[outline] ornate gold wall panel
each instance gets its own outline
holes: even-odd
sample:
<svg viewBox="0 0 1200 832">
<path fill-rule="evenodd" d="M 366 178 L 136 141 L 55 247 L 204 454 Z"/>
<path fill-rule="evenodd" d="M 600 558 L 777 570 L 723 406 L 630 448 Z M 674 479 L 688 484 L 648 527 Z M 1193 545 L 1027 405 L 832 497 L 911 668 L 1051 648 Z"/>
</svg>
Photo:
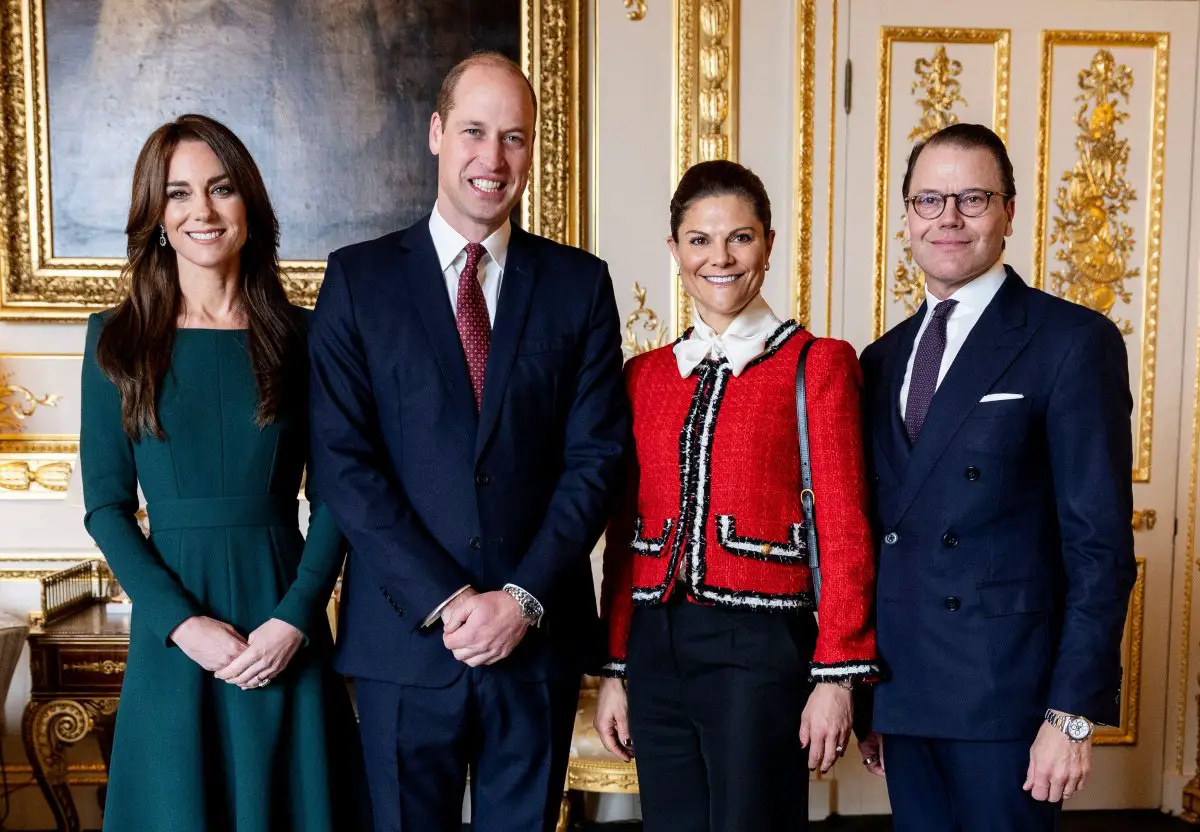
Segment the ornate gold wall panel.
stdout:
<svg viewBox="0 0 1200 832">
<path fill-rule="evenodd" d="M 717 159 L 737 160 L 738 86 L 738 55 L 740 0 L 675 0 L 673 90 L 674 151 L 672 165 L 672 190 L 687 169 L 696 162 Z M 673 277 L 671 282 L 673 313 L 677 335 L 691 325 L 692 305 L 679 280 Z"/>
<path fill-rule="evenodd" d="M 122 261 L 118 258 L 54 256 L 52 242 L 47 84 L 44 0 L 0 0 L 0 317 L 18 319 L 70 320 L 115 303 L 120 298 L 119 274 Z M 584 244 L 584 187 L 582 169 L 585 147 L 582 104 L 580 91 L 585 7 L 570 0 L 522 0 L 522 66 L 538 92 L 540 108 L 533 173 L 521 210 L 524 226 L 551 238 L 576 245 Z M 289 289 L 295 301 L 312 305 L 325 267 L 323 261 L 284 261 L 282 265 L 291 280 Z"/>
<path fill-rule="evenodd" d="M 816 0 L 798 0 L 796 12 L 796 88 L 794 141 L 796 148 L 794 158 L 796 204 L 794 229 L 796 245 L 796 263 L 791 275 L 790 298 L 790 313 L 804 328 L 810 328 L 812 261 L 813 171 L 815 100 L 815 72 Z M 832 178 L 833 123 L 835 118 L 830 110 L 831 150 L 830 170 Z M 832 209 L 829 218 L 832 224 Z"/>
<path fill-rule="evenodd" d="M 873 313 L 873 338 L 883 335 L 886 324 L 885 296 L 887 285 L 888 259 L 888 213 L 891 172 L 891 138 L 893 47 L 895 43 L 923 43 L 947 46 L 954 44 L 994 45 L 993 109 L 992 127 L 1002 140 L 1007 140 L 1010 51 L 1011 30 L 1004 29 L 883 27 L 880 34 L 878 75 L 875 234 L 875 263 Z M 934 122 L 925 123 L 940 110 L 934 106 L 921 108 L 928 113 L 914 129 L 919 136 Z M 922 70 L 914 67 L 914 72 L 922 75 Z"/>
<path fill-rule="evenodd" d="M 1140 384 L 1135 421 L 1133 481 L 1150 481 L 1155 380 L 1167 111 L 1169 35 L 1164 32 L 1046 31 L 1042 32 L 1033 260 L 1033 285 L 1045 287 L 1048 232 L 1050 150 L 1052 130 L 1052 92 L 1055 47 L 1093 47 L 1096 51 L 1091 69 L 1080 73 L 1080 85 L 1094 85 L 1099 77 L 1121 75 L 1119 67 L 1107 65 L 1100 53 L 1119 48 L 1152 49 L 1154 57 L 1149 96 L 1151 104 L 1150 166 L 1145 198 L 1145 262 L 1141 269 L 1144 281 Z M 1065 291 L 1110 313 L 1112 305 L 1107 303 L 1108 291 L 1123 299 L 1124 279 L 1133 276 L 1123 266 L 1130 247 L 1120 223 L 1114 229 L 1107 217 L 1129 201 L 1131 194 L 1116 190 L 1097 205 L 1094 198 L 1082 213 L 1067 212 L 1067 229 L 1050 240 L 1075 245 L 1077 253 L 1064 256 L 1067 263 L 1105 256 L 1113 261 L 1108 271 L 1108 288 L 1099 280 L 1065 280 Z M 1087 129 L 1110 135 L 1119 121 L 1120 87 L 1112 86 L 1104 91 L 1107 104 L 1097 101 L 1095 92 L 1083 89 L 1084 107 L 1094 101 Z M 1111 158 L 1098 160 L 1100 169 L 1115 167 L 1122 176 L 1124 166 L 1119 149 L 1104 149 Z M 1083 140 L 1079 154 L 1094 152 L 1094 144 Z M 1131 82 L 1146 90 L 1145 80 L 1131 78 Z M 1081 168 L 1085 175 L 1091 164 L 1084 158 Z M 1120 281 L 1114 279 L 1113 268 L 1120 268 Z M 1063 178 L 1074 179 L 1077 175 L 1073 170 Z M 1066 205 L 1073 205 L 1068 187 Z M 1082 249 L 1093 248 L 1098 254 L 1090 254 Z"/>
<path fill-rule="evenodd" d="M 1142 661 L 1146 559 L 1140 556 L 1137 560 L 1137 577 L 1130 599 L 1124 638 L 1125 655 L 1123 659 L 1124 675 L 1122 687 L 1121 716 L 1119 725 L 1112 727 L 1099 727 L 1095 730 L 1093 744 L 1098 745 L 1133 745 L 1137 744 Z"/>
<path fill-rule="evenodd" d="M 1190 670 L 1192 605 L 1195 573 L 1200 564 L 1196 557 L 1198 503 L 1200 499 L 1200 299 L 1198 299 L 1196 340 L 1193 369 L 1194 377 L 1192 396 L 1192 421 L 1190 443 L 1191 450 L 1188 483 L 1187 509 L 1184 528 L 1185 544 L 1183 552 L 1184 566 L 1184 596 L 1179 656 L 1176 666 L 1179 677 L 1177 682 L 1179 707 L 1177 713 L 1175 770 L 1182 773 L 1184 763 L 1188 706 L 1187 692 L 1191 678 Z M 1197 774 L 1190 785 L 1200 793 L 1200 744 L 1198 744 L 1196 769 Z M 1196 701 L 1200 707 L 1200 696 Z"/>
</svg>

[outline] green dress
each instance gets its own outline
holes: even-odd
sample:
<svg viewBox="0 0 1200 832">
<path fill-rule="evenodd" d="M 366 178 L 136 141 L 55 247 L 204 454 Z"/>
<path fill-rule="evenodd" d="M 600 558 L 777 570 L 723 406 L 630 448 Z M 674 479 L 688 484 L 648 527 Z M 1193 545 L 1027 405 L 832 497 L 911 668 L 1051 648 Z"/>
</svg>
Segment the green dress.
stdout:
<svg viewBox="0 0 1200 832">
<path fill-rule="evenodd" d="M 306 540 L 297 525 L 297 500 L 307 453 L 306 395 L 294 395 L 273 423 L 261 429 L 254 424 L 257 398 L 245 331 L 179 329 L 170 368 L 159 399 L 159 419 L 167 438 L 131 442 L 122 430 L 119 391 L 96 364 L 95 351 L 105 316 L 90 317 L 82 376 L 81 462 L 86 508 L 85 525 L 133 602 L 129 654 L 116 723 L 104 819 L 105 832 L 339 832 L 368 828 L 369 815 L 357 728 L 344 682 L 331 669 L 332 640 L 325 611 L 344 553 L 341 536 L 327 510 L 309 494 L 311 517 Z M 229 623 L 245 636 L 272 617 L 288 622 L 306 634 L 305 644 L 270 686 L 246 691 L 215 678 L 171 643 L 168 635 L 183 621 L 200 614 Z M 147 503 L 152 536 L 145 538 L 136 521 L 139 483 Z M 292 391 L 305 389 L 306 366 L 293 373 Z"/>
</svg>

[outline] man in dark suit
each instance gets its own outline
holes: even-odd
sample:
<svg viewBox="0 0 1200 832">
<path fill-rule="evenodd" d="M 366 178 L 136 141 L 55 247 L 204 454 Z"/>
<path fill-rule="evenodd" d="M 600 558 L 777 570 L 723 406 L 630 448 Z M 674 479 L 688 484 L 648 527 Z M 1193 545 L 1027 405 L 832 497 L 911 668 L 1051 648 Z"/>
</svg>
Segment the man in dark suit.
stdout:
<svg viewBox="0 0 1200 832">
<path fill-rule="evenodd" d="M 1115 324 L 1093 311 L 1030 288 L 1003 261 L 1004 238 L 1011 235 L 1016 193 L 1011 162 L 1002 141 L 986 126 L 954 124 L 913 149 L 905 177 L 906 239 L 926 278 L 926 301 L 917 313 L 866 349 L 862 357 L 879 548 L 877 618 L 879 652 L 892 677 L 874 691 L 873 733 L 862 745 L 865 764 L 886 777 L 898 832 L 1032 832 L 1057 828 L 1061 802 L 1083 787 L 1090 765 L 1092 724 L 1119 721 L 1120 647 L 1129 594 L 1136 574 L 1131 527 L 1131 402 L 1125 345 Z"/>
<path fill-rule="evenodd" d="M 562 792 L 580 677 L 600 634 L 588 555 L 605 524 L 608 495 L 617 478 L 629 422 L 622 388 L 619 321 L 607 265 L 590 255 L 514 228 L 508 217 L 525 190 L 532 162 L 536 101 L 532 87 L 512 61 L 491 52 L 469 57 L 448 74 L 432 119 L 428 144 L 438 159 L 438 198 L 430 216 L 407 229 L 331 254 L 311 333 L 314 481 L 349 540 L 336 658 L 338 670 L 355 678 L 374 817 L 379 830 L 457 830 L 469 768 L 474 828 L 494 832 L 553 829 Z"/>
</svg>

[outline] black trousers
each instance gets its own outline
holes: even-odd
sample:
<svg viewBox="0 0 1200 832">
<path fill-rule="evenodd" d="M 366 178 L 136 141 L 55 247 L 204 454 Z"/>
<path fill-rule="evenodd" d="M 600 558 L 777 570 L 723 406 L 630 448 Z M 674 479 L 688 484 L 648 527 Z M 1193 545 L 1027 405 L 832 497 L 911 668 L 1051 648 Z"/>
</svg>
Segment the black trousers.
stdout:
<svg viewBox="0 0 1200 832">
<path fill-rule="evenodd" d="M 674 599 L 663 605 L 635 609 L 626 659 L 630 726 L 639 779 L 645 832 L 799 832 L 808 828 L 808 756 L 799 743 L 800 718 L 812 687 L 807 680 L 816 638 L 816 624 L 811 612 L 780 613 L 736 611 Z"/>
<path fill-rule="evenodd" d="M 523 681 L 492 667 L 468 668 L 457 681 L 443 688 L 425 688 L 358 679 L 356 685 L 364 752 L 376 832 L 460 832 L 463 796 L 470 768 L 472 828 L 481 832 L 549 832 L 555 828 L 562 796 L 580 680 Z"/>
</svg>

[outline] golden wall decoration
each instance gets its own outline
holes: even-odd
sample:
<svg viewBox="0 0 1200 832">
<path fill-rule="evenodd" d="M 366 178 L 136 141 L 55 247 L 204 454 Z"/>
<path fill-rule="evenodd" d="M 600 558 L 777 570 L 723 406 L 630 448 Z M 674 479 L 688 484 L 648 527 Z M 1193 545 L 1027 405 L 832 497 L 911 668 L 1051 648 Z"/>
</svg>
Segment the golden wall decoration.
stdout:
<svg viewBox="0 0 1200 832">
<path fill-rule="evenodd" d="M 1179 658 L 1176 664 L 1178 674 L 1177 685 L 1179 706 L 1177 710 L 1175 771 L 1183 772 L 1186 741 L 1187 714 L 1187 692 L 1190 680 L 1191 630 L 1192 605 L 1195 573 L 1200 564 L 1195 558 L 1196 554 L 1198 508 L 1200 504 L 1200 301 L 1198 301 L 1196 336 L 1193 369 L 1192 412 L 1190 468 L 1188 477 L 1187 508 L 1183 529 L 1185 537 L 1183 554 L 1184 570 L 1184 595 L 1181 634 L 1179 645 Z M 1200 740 L 1198 740 L 1197 774 L 1187 788 L 1193 792 L 1196 807 L 1200 808 Z M 1200 823 L 1200 815 L 1193 819 Z M 1200 706 L 1200 696 L 1196 702 Z"/>
<path fill-rule="evenodd" d="M 622 347 L 627 358 L 643 353 L 662 346 L 666 337 L 666 330 L 656 313 L 645 305 L 646 289 L 638 283 L 634 283 L 633 290 L 636 306 L 633 312 L 626 317 L 625 332 Z"/>
<path fill-rule="evenodd" d="M 1156 360 L 1159 283 L 1160 276 L 1168 85 L 1169 34 L 1164 32 L 1054 31 L 1042 32 L 1033 260 L 1033 286 L 1045 287 L 1048 233 L 1049 161 L 1052 127 L 1052 85 L 1055 47 L 1091 47 L 1101 50 L 1128 48 L 1153 50 L 1153 78 L 1150 86 L 1151 126 L 1149 162 L 1150 170 L 1145 199 L 1145 261 L 1139 269 L 1144 276 L 1140 387 L 1136 400 L 1133 480 L 1141 483 L 1150 481 Z M 1101 252 L 1116 241 L 1103 241 L 1093 203 L 1091 215 L 1086 218 L 1102 241 L 1092 244 L 1093 252 Z M 1122 203 L 1110 201 L 1118 195 L 1112 193 L 1104 206 L 1107 212 Z M 1097 125 L 1106 124 L 1109 117 L 1103 109 Z"/>
<path fill-rule="evenodd" d="M 45 0 L 0 0 L 0 317 L 13 319 L 72 320 L 114 304 L 121 297 L 120 258 L 55 255 L 50 194 L 49 102 L 47 92 L 46 32 Z M 580 92 L 585 7 L 570 0 L 521 0 L 521 65 L 537 90 L 540 108 L 533 169 L 527 194 L 521 203 L 522 224 L 535 232 L 572 245 L 583 245 L 585 206 L 582 170 L 586 140 Z M 288 279 L 289 292 L 295 301 L 310 306 L 315 300 L 325 262 L 287 259 L 281 264 Z"/>
<path fill-rule="evenodd" d="M 1124 675 L 1122 687 L 1121 714 L 1119 725 L 1111 727 L 1097 726 L 1093 739 L 1093 745 L 1136 745 L 1138 737 L 1139 710 L 1142 662 L 1146 559 L 1138 556 L 1136 580 L 1130 598 L 1124 637 L 1125 654 L 1123 659 Z"/>
<path fill-rule="evenodd" d="M 647 12 L 645 0 L 624 0 L 624 5 L 628 19 L 631 21 L 638 21 L 644 19 Z"/>
<path fill-rule="evenodd" d="M 915 95 L 921 89 L 925 97 L 916 99 L 915 104 L 922 109 L 921 118 L 907 136 L 909 142 L 923 142 L 939 130 L 959 122 L 959 118 L 953 109 L 956 103 L 968 104 L 961 94 L 961 85 L 957 78 L 962 72 L 961 61 L 950 59 L 944 45 L 938 44 L 931 59 L 918 58 L 914 65 L 915 76 L 910 92 Z M 908 315 L 913 315 L 924 301 L 925 276 L 913 259 L 910 245 L 905 243 L 901 257 L 895 268 L 892 295 L 895 300 L 902 303 Z M 894 238 L 904 241 L 905 234 L 901 229 Z"/>
<path fill-rule="evenodd" d="M 22 434 L 0 434 L 0 500 L 27 498 L 54 499 L 65 499 L 78 452 L 78 437 L 74 435 Z"/>
<path fill-rule="evenodd" d="M 692 163 L 717 159 L 737 160 L 738 53 L 740 0 L 675 0 L 674 38 L 676 46 L 673 71 L 674 151 L 672 163 L 672 189 Z M 692 324 L 692 305 L 679 280 L 673 276 L 671 284 L 676 334 L 680 334 Z"/>
<path fill-rule="evenodd" d="M 1080 92 L 1075 100 L 1082 103 L 1074 118 L 1079 131 L 1074 143 L 1079 156 L 1072 170 L 1063 173 L 1055 201 L 1058 211 L 1049 243 L 1062 245 L 1054 254 L 1065 266 L 1050 273 L 1053 293 L 1104 314 L 1116 323 L 1126 337 L 1134 332 L 1132 323 L 1117 316 L 1112 310 L 1118 299 L 1129 304 L 1133 294 L 1125 288 L 1124 281 L 1139 276 L 1139 268 L 1127 265 L 1135 244 L 1133 228 L 1121 220 L 1137 194 L 1125 178 L 1130 149 L 1128 139 L 1118 137 L 1117 129 L 1130 115 L 1120 109 L 1122 100 L 1127 107 L 1134 80 L 1130 66 L 1118 64 L 1109 49 L 1096 51 L 1089 69 L 1079 71 Z"/>
<path fill-rule="evenodd" d="M 10 373 L 0 373 L 0 434 L 23 432 L 25 421 L 40 407 L 56 407 L 61 397 L 57 394 L 36 395 L 27 388 L 12 383 Z"/>
<path fill-rule="evenodd" d="M 797 7 L 796 34 L 796 59 L 797 65 L 794 139 L 796 146 L 794 157 L 796 206 L 795 217 L 796 262 L 791 277 L 791 293 L 790 313 L 804 328 L 811 328 L 811 302 L 813 186 L 813 160 L 815 104 L 816 0 L 799 0 Z M 834 120 L 831 109 L 830 130 Z"/>
<path fill-rule="evenodd" d="M 1007 140 L 1011 32 L 1007 29 L 900 27 L 883 27 L 880 34 L 878 78 L 875 231 L 875 263 L 873 309 L 873 337 L 878 338 L 884 333 L 886 325 L 885 291 L 888 265 L 888 224 L 887 220 L 891 173 L 891 139 L 893 47 L 897 43 L 922 43 L 946 46 L 954 44 L 975 44 L 992 45 L 994 58 L 992 128 L 1002 140 Z M 933 124 L 954 101 L 953 95 L 947 104 L 945 91 L 935 87 L 926 98 L 932 105 L 923 108 L 922 124 Z M 946 85 L 953 81 L 952 63 L 943 72 L 931 63 L 914 68 L 920 77 L 931 72 L 933 79 L 944 77 Z M 914 293 L 910 285 L 901 292 L 901 298 Z M 911 285 L 915 279 L 910 269 L 905 279 Z M 897 162 L 902 165 L 906 163 L 906 155 Z M 914 90 L 922 88 L 923 84 L 916 84 Z M 939 59 L 935 50 L 934 60 Z"/>
</svg>

